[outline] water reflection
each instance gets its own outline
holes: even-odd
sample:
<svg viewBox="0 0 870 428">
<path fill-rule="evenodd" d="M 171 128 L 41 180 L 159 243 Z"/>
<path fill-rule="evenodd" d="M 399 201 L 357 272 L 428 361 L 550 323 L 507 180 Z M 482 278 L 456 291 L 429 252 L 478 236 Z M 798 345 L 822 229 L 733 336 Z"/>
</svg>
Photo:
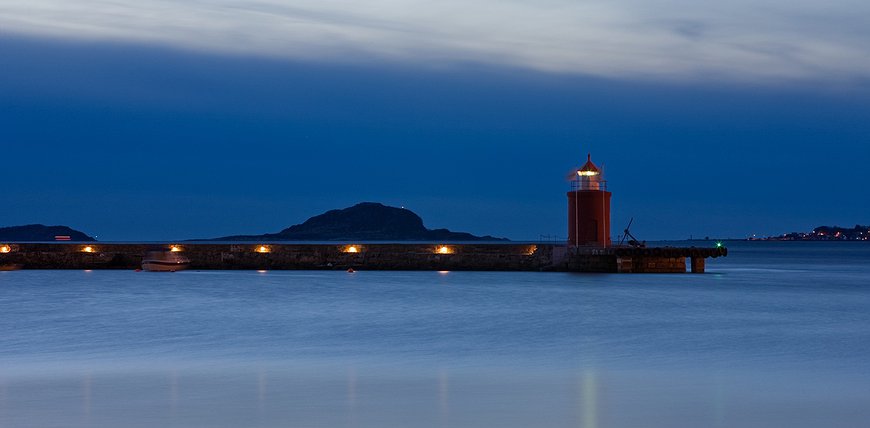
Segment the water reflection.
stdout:
<svg viewBox="0 0 870 428">
<path fill-rule="evenodd" d="M 258 373 L 257 380 L 257 385 L 258 397 L 257 404 L 258 402 L 258 407 L 261 413 L 263 411 L 266 399 L 267 385 L 266 374 L 261 368 Z"/>
<path fill-rule="evenodd" d="M 170 415 L 175 416 L 177 412 L 179 400 L 179 383 L 177 370 L 172 369 L 170 373 L 169 380 L 169 395 Z"/>
<path fill-rule="evenodd" d="M 581 390 L 582 428 L 598 428 L 598 382 L 596 373 L 591 370 L 586 370 L 581 379 Z"/>
<path fill-rule="evenodd" d="M 713 416 L 716 427 L 725 427 L 725 399 L 724 380 L 720 374 L 714 375 L 713 396 Z"/>
<path fill-rule="evenodd" d="M 92 377 L 90 373 L 86 373 L 82 378 L 81 383 L 82 409 L 82 413 L 84 417 L 86 424 L 90 420 L 92 404 Z"/>
<path fill-rule="evenodd" d="M 739 257 L 719 262 L 725 273 L 691 276 L 568 275 L 555 273 L 429 272 L 368 272 L 349 282 L 344 272 L 192 272 L 179 276 L 145 276 L 119 270 L 82 273 L 39 271 L 0 273 L 0 426 L 129 427 L 180 426 L 481 427 L 770 427 L 863 426 L 870 417 L 870 371 L 866 357 L 870 352 L 870 293 L 865 252 L 853 266 L 812 266 L 815 255 L 802 260 L 799 273 L 791 273 L 793 262 L 768 268 L 739 265 Z"/>
<path fill-rule="evenodd" d="M 0 415 L 5 414 L 7 401 L 6 403 L 7 390 L 7 386 L 4 378 L 0 377 Z"/>
<path fill-rule="evenodd" d="M 450 415 L 449 400 L 449 380 L 447 370 L 444 368 L 440 368 L 438 375 L 438 391 L 440 418 L 442 426 L 449 426 Z"/>
<path fill-rule="evenodd" d="M 357 397 L 358 399 L 357 384 L 358 380 L 356 370 L 354 367 L 349 367 L 347 371 L 347 418 L 349 426 L 357 426 Z"/>
<path fill-rule="evenodd" d="M 213 367 L 207 370 L 183 366 L 156 373 L 128 370 L 95 374 L 84 370 L 77 376 L 19 375 L 0 383 L 0 426 L 140 427 L 153 426 L 332 426 L 369 427 L 413 426 L 418 427 L 521 427 L 538 426 L 594 428 L 603 427 L 679 427 L 718 426 L 765 427 L 769 426 L 814 427 L 821 421 L 830 421 L 829 426 L 859 426 L 870 417 L 866 381 L 830 377 L 802 378 L 732 374 L 726 376 L 653 372 L 607 372 L 606 376 L 596 369 L 581 369 L 579 377 L 567 378 L 558 373 L 444 368 L 407 371 L 370 367 L 353 366 L 324 368 L 312 365 L 305 367 L 246 368 L 242 366 Z"/>
</svg>

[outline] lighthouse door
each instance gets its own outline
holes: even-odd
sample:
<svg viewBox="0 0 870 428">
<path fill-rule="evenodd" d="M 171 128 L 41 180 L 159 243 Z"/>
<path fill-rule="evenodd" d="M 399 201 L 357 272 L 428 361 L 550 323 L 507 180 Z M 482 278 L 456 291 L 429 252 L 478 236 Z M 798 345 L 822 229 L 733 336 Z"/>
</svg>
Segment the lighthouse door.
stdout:
<svg viewBox="0 0 870 428">
<path fill-rule="evenodd" d="M 584 243 L 593 243 L 598 241 L 598 222 L 593 219 L 581 219 L 579 226 L 578 240 L 581 244 Z"/>
</svg>

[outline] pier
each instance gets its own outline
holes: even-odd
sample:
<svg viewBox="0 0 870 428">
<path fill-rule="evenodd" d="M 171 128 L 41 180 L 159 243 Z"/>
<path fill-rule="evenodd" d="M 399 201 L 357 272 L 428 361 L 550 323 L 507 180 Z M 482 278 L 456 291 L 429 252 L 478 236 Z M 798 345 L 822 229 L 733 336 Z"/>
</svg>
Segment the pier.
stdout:
<svg viewBox="0 0 870 428">
<path fill-rule="evenodd" d="M 181 252 L 190 259 L 190 269 L 201 270 L 327 270 L 488 271 L 544 271 L 622 273 L 704 273 L 706 259 L 727 256 L 727 248 L 666 247 L 650 248 L 616 247 L 577 247 L 548 243 L 438 244 L 418 243 L 330 243 L 326 244 L 268 243 L 217 243 L 141 244 L 96 243 L 16 243 L 2 244 L 6 252 L 0 252 L 0 269 L 136 269 L 141 267 L 143 256 L 157 247 Z"/>
<path fill-rule="evenodd" d="M 561 243 L 475 242 L 365 242 L 364 236 L 395 236 L 401 232 L 392 221 L 367 224 L 371 218 L 401 218 L 400 223 L 415 225 L 411 236 L 426 236 L 433 231 L 426 229 L 418 216 L 405 210 L 371 203 L 363 203 L 344 210 L 335 210 L 312 218 L 295 228 L 314 222 L 320 225 L 308 233 L 323 232 L 323 224 L 334 230 L 326 242 L 309 243 L 276 239 L 281 234 L 227 237 L 225 242 L 128 243 L 68 242 L 71 236 L 63 236 L 67 242 L 38 242 L 0 243 L 0 270 L 31 269 L 137 269 L 143 266 L 143 259 L 148 253 L 160 255 L 161 251 L 181 254 L 162 254 L 184 259 L 180 268 L 204 270 L 354 270 L 457 271 L 534 271 L 624 273 L 705 273 L 706 259 L 726 256 L 728 251 L 719 244 L 710 248 L 686 247 L 647 247 L 630 233 L 631 220 L 623 235 L 632 239 L 614 244 L 611 238 L 611 196 L 602 169 L 592 162 L 591 154 L 587 154 L 587 161 L 571 175 L 571 189 L 567 193 L 567 240 Z M 176 269 L 175 262 L 149 258 L 145 268 L 168 270 Z M 364 242 L 332 242 L 339 239 L 359 239 Z M 355 237 L 348 224 L 362 228 Z M 421 240 L 439 239 L 458 241 L 459 239 L 426 237 Z M 370 213 L 377 208 L 383 215 Z M 370 211 L 360 214 L 362 208 Z"/>
</svg>

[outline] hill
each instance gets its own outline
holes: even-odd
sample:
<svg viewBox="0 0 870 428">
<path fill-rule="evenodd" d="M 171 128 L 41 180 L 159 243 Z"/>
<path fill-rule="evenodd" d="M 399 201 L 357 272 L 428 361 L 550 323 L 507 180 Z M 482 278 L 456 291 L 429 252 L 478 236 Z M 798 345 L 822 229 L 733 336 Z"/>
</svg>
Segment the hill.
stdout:
<svg viewBox="0 0 870 428">
<path fill-rule="evenodd" d="M 857 225 L 852 228 L 841 227 L 837 226 L 819 226 L 814 228 L 812 232 L 794 232 L 781 235 L 762 238 L 750 238 L 750 240 L 768 240 L 791 241 L 865 241 L 870 240 L 870 226 L 864 225 Z"/>
<path fill-rule="evenodd" d="M 0 241 L 11 242 L 22 242 L 55 241 L 55 236 L 69 236 L 71 241 L 93 242 L 97 240 L 81 232 L 65 226 L 47 226 L 39 224 L 25 225 L 0 228 Z"/>
<path fill-rule="evenodd" d="M 453 232 L 446 229 L 426 229 L 420 216 L 407 209 L 386 206 L 380 203 L 364 202 L 348 208 L 332 210 L 310 218 L 303 223 L 291 226 L 277 233 L 258 235 L 241 235 L 218 238 L 214 240 L 252 240 L 275 241 L 507 241 L 507 239 L 488 236 L 477 236 L 462 232 Z"/>
</svg>

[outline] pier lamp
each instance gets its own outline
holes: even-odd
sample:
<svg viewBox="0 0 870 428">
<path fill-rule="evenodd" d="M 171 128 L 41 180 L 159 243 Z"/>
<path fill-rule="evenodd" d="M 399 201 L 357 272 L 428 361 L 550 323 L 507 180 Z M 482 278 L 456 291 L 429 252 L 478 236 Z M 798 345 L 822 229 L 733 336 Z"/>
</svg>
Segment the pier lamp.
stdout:
<svg viewBox="0 0 870 428">
<path fill-rule="evenodd" d="M 445 245 L 441 245 L 436 248 L 436 253 L 439 254 L 453 254 L 454 250 L 451 248 Z"/>
<path fill-rule="evenodd" d="M 255 250 L 258 253 L 269 253 L 271 252 L 271 248 L 267 246 L 263 245 L 259 245 L 261 246 L 257 246 Z"/>
<path fill-rule="evenodd" d="M 82 247 L 81 251 L 87 253 L 92 253 L 95 251 L 94 247 L 90 246 L 86 246 Z"/>
<path fill-rule="evenodd" d="M 11 251 L 11 247 L 8 245 L 7 245 L 3 244 L 5 245 L 0 245 L 0 253 L 10 253 Z"/>
<path fill-rule="evenodd" d="M 358 245 L 349 245 L 345 247 L 344 247 L 342 251 L 346 253 L 358 253 L 361 251 L 361 247 Z"/>
</svg>

